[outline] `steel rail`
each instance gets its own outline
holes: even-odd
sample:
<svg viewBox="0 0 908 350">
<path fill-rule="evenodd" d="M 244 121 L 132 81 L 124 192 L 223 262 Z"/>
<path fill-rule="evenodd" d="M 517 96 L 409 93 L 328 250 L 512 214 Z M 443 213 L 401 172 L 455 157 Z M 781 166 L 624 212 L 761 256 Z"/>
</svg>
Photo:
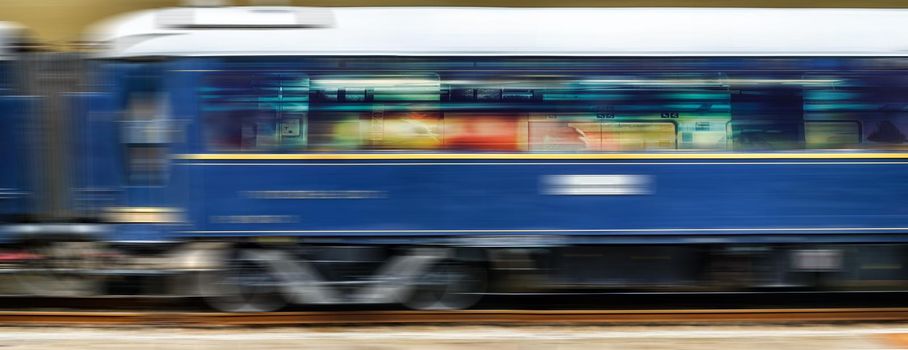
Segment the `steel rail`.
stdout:
<svg viewBox="0 0 908 350">
<path fill-rule="evenodd" d="M 330 325 L 429 324 L 492 324 L 515 325 L 566 324 L 666 324 L 691 323 L 726 323 L 730 322 L 751 323 L 834 322 L 908 321 L 908 308 L 815 308 L 811 309 L 700 309 L 662 310 L 478 310 L 456 311 L 319 311 L 297 312 L 244 313 L 188 312 L 105 312 L 83 311 L 0 311 L 0 326 L 45 325 L 158 325 L 194 326 L 276 326 L 305 325 L 309 326 Z"/>
</svg>

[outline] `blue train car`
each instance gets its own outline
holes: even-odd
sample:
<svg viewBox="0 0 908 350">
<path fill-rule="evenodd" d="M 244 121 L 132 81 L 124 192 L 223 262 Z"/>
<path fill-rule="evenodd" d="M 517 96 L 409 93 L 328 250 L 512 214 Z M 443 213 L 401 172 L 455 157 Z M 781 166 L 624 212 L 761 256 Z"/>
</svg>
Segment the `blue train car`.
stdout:
<svg viewBox="0 0 908 350">
<path fill-rule="evenodd" d="M 465 308 L 487 293 L 591 289 L 750 290 L 757 288 L 905 288 L 906 277 L 908 143 L 907 12 L 899 10 L 610 9 L 315 8 L 243 7 L 239 8 L 176 8 L 131 14 L 97 27 L 90 39 L 99 46 L 91 74 L 97 89 L 77 98 L 75 210 L 106 224 L 103 240 L 112 246 L 160 246 L 153 264 L 117 265 L 123 269 L 166 271 L 181 293 L 200 294 L 224 310 L 269 310 L 286 303 L 402 303 L 415 308 Z"/>
<path fill-rule="evenodd" d="M 33 190 L 27 180 L 30 172 L 26 131 L 33 109 L 34 100 L 26 96 L 24 89 L 25 77 L 17 73 L 18 49 L 24 44 L 25 36 L 23 28 L 11 23 L 0 22 L 0 119 L 3 126 L 0 130 L 0 161 L 4 166 L 0 174 L 0 223 L 9 224 L 25 221 L 29 215 Z"/>
</svg>

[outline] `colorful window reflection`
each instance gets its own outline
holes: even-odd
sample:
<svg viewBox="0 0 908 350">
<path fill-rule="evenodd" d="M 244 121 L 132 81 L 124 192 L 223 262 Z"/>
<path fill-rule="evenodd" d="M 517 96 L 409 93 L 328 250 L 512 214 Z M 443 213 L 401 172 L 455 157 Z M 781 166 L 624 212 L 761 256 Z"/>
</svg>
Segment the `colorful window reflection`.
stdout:
<svg viewBox="0 0 908 350">
<path fill-rule="evenodd" d="M 675 124 L 668 122 L 601 121 L 593 117 L 549 117 L 530 121 L 530 150 L 538 152 L 608 152 L 658 150 L 668 150 L 677 148 Z"/>
<path fill-rule="evenodd" d="M 439 149 L 493 151 L 517 151 L 525 149 L 526 141 L 526 122 L 524 118 L 500 115 L 468 114 L 412 113 L 331 113 L 313 114 L 309 119 L 309 137 L 311 150 L 344 150 L 367 149 L 403 150 L 410 149 L 434 150 Z"/>
<path fill-rule="evenodd" d="M 362 59 L 325 57 L 286 62 L 287 70 L 236 62 L 203 75 L 204 83 L 200 90 L 201 118 L 206 147 L 215 152 L 249 151 L 254 152 L 413 151 L 464 152 L 634 152 L 675 150 L 698 151 L 773 151 L 853 148 L 902 149 L 908 145 L 908 84 L 899 74 L 879 74 L 872 70 L 798 71 L 804 61 L 719 60 L 677 59 L 670 60 L 570 59 L 537 60 L 516 58 L 460 59 L 432 58 L 392 59 L 376 58 Z M 792 65 L 793 69 L 779 69 L 776 65 Z"/>
<path fill-rule="evenodd" d="M 859 123 L 855 122 L 824 122 L 816 121 L 806 123 L 806 144 L 808 148 L 813 148 L 817 149 L 826 148 L 850 148 L 859 145 L 861 141 L 861 128 Z"/>
<path fill-rule="evenodd" d="M 366 119 L 361 121 L 367 143 L 371 148 L 380 149 L 414 149 L 429 150 L 440 149 L 444 143 L 443 126 L 441 113 L 414 112 L 412 113 L 373 113 Z"/>
<path fill-rule="evenodd" d="M 444 148 L 458 150 L 503 151 L 517 151 L 524 150 L 526 146 L 527 121 L 522 115 L 452 113 L 444 115 Z"/>
<path fill-rule="evenodd" d="M 529 124 L 529 138 L 530 150 L 536 152 L 563 152 L 602 151 L 601 134 L 601 125 L 591 117 L 583 118 L 546 116 L 539 118 L 532 119 Z"/>
<path fill-rule="evenodd" d="M 602 123 L 602 151 L 632 151 L 655 150 L 668 150 L 676 148 L 676 136 L 675 125 L 671 123 L 655 122 L 648 123 L 644 122 L 612 122 L 607 123 Z"/>
</svg>

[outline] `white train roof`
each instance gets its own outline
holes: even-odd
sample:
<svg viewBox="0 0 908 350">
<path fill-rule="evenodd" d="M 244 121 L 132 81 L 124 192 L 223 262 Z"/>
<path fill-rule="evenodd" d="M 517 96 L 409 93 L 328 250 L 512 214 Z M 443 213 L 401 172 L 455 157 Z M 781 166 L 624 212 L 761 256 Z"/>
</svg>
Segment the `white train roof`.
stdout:
<svg viewBox="0 0 908 350">
<path fill-rule="evenodd" d="M 886 9 L 768 9 L 722 8 L 454 8 L 432 7 L 348 8 L 255 7 L 227 7 L 223 8 L 170 8 L 132 13 L 112 19 L 93 28 L 87 38 L 90 43 L 101 44 L 100 57 L 315 55 L 478 56 L 502 55 L 513 56 L 908 56 L 908 10 Z"/>
<path fill-rule="evenodd" d="M 10 59 L 9 55 L 11 46 L 19 42 L 23 38 L 24 30 L 21 26 L 10 22 L 0 22 L 0 60 Z"/>
</svg>

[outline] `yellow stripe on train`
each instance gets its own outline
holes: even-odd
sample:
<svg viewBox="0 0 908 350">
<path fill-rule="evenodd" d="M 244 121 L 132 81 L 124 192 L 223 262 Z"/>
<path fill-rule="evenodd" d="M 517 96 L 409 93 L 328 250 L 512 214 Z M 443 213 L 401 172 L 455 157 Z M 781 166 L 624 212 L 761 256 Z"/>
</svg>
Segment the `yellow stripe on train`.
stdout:
<svg viewBox="0 0 908 350">
<path fill-rule="evenodd" d="M 841 153 L 605 153 L 593 154 L 571 153 L 472 153 L 468 154 L 462 153 L 298 153 L 294 154 L 228 153 L 175 154 L 172 158 L 182 160 L 441 160 L 452 159 L 475 160 L 632 160 L 707 159 L 908 159 L 908 153 L 887 152 L 867 153 L 846 153 Z"/>
</svg>

